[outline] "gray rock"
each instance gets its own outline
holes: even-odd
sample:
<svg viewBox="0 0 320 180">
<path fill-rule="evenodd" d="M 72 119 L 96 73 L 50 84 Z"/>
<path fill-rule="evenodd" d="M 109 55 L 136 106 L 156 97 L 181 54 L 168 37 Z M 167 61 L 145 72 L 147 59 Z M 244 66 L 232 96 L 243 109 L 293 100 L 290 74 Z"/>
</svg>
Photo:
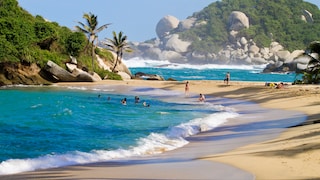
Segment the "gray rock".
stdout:
<svg viewBox="0 0 320 180">
<path fill-rule="evenodd" d="M 281 51 L 277 51 L 276 54 L 279 58 L 279 61 L 283 61 L 284 62 L 289 60 L 291 53 L 287 50 L 283 50 Z"/>
<path fill-rule="evenodd" d="M 246 38 L 245 37 L 241 37 L 240 42 L 242 46 L 243 44 L 243 46 L 247 44 L 248 42 Z"/>
<path fill-rule="evenodd" d="M 135 75 L 135 78 L 140 79 L 153 80 L 157 80 L 162 81 L 165 79 L 161 76 L 156 74 L 149 74 L 141 72 L 137 72 Z"/>
<path fill-rule="evenodd" d="M 302 16 L 302 20 L 303 20 L 308 23 L 313 23 L 314 21 L 312 13 L 311 13 L 307 10 L 302 10 L 303 15 Z"/>
<path fill-rule="evenodd" d="M 48 61 L 44 69 L 49 73 L 51 73 L 58 81 L 63 82 L 91 82 L 98 81 L 97 79 L 90 74 L 77 68 L 73 69 L 72 73 L 71 73 L 59 66 L 53 62 L 52 61 Z M 100 79 L 101 81 L 101 78 Z"/>
<path fill-rule="evenodd" d="M 178 27 L 179 23 L 179 21 L 176 17 L 168 15 L 164 17 L 157 23 L 156 28 L 156 30 L 157 36 L 161 39 L 167 35 L 168 35 L 170 31 Z"/>
<path fill-rule="evenodd" d="M 181 54 L 174 51 L 164 51 L 162 52 L 163 56 L 164 61 L 165 60 L 169 60 L 170 62 L 185 63 L 186 63 L 186 58 L 181 55 Z"/>
<path fill-rule="evenodd" d="M 131 79 L 131 75 L 128 74 L 124 72 L 121 71 L 116 74 L 120 75 L 123 80 L 127 80 Z"/>
<path fill-rule="evenodd" d="M 270 52 L 272 53 L 276 53 L 276 52 L 284 49 L 284 47 L 280 44 L 277 42 L 272 42 L 270 46 Z"/>
<path fill-rule="evenodd" d="M 298 58 L 294 59 L 294 63 L 300 64 L 304 64 L 307 65 L 309 63 L 310 59 L 311 58 L 306 56 L 302 56 L 300 57 L 296 57 Z"/>
<path fill-rule="evenodd" d="M 166 51 L 167 50 L 170 50 L 175 51 L 179 53 L 187 52 L 188 48 L 191 44 L 191 42 L 189 42 L 183 41 L 179 39 L 179 35 L 178 34 L 174 34 L 170 36 L 165 46 Z"/>
<path fill-rule="evenodd" d="M 297 69 L 301 70 L 305 70 L 307 68 L 308 64 L 297 63 Z"/>
<path fill-rule="evenodd" d="M 178 30 L 180 31 L 184 31 L 189 29 L 193 27 L 196 21 L 196 18 L 188 18 L 190 19 L 186 19 L 181 21 L 180 22 L 178 26 Z"/>
<path fill-rule="evenodd" d="M 260 50 L 259 47 L 255 45 L 251 45 L 249 48 L 249 52 L 255 54 L 259 53 Z"/>
<path fill-rule="evenodd" d="M 230 15 L 228 20 L 229 28 L 230 31 L 234 30 L 235 31 L 239 31 L 245 28 L 249 28 L 249 19 L 243 12 L 237 11 L 233 11 Z"/>
</svg>

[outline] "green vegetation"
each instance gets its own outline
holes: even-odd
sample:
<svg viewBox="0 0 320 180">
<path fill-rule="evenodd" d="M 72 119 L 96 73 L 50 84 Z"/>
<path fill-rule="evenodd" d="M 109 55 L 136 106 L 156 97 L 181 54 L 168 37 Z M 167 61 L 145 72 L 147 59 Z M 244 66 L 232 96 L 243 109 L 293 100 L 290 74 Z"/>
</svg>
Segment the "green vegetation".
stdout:
<svg viewBox="0 0 320 180">
<path fill-rule="evenodd" d="M 123 55 L 123 51 L 127 52 L 131 52 L 131 48 L 128 45 L 127 40 L 127 36 L 123 36 L 123 34 L 124 33 L 120 32 L 117 34 L 114 30 L 113 33 L 113 39 L 107 39 L 107 43 L 105 43 L 105 44 L 109 50 L 115 53 L 116 53 L 116 60 L 113 67 L 112 71 L 113 73 L 115 69 L 118 64 L 119 61 L 121 60 Z"/>
<path fill-rule="evenodd" d="M 319 41 L 315 41 L 311 43 L 310 43 L 308 47 L 306 49 L 304 54 L 302 55 L 309 57 L 310 59 L 310 60 L 306 69 L 301 72 L 297 72 L 303 74 L 302 81 L 297 81 L 294 83 L 301 84 L 319 84 L 320 82 L 320 56 L 319 58 L 320 52 L 320 43 Z"/>
<path fill-rule="evenodd" d="M 85 13 L 82 17 L 86 20 L 86 24 L 85 24 L 81 22 L 77 22 L 81 25 L 80 26 L 76 26 L 76 29 L 79 31 L 84 33 L 88 35 L 88 42 L 92 43 L 91 44 L 91 48 L 92 64 L 92 71 L 95 71 L 94 65 L 95 53 L 95 42 L 97 39 L 97 34 L 109 26 L 111 24 L 105 24 L 99 27 L 97 27 L 98 25 L 97 16 L 93 15 L 95 14 L 89 13 L 90 14 Z"/>
<path fill-rule="evenodd" d="M 35 63 L 42 68 L 43 68 L 49 59 L 64 68 L 64 63 L 70 60 L 70 56 L 73 56 L 77 58 L 79 68 L 87 69 L 93 69 L 97 66 L 97 62 L 92 60 L 95 54 L 94 51 L 97 49 L 94 44 L 97 38 L 97 34 L 105 28 L 106 28 L 108 24 L 98 27 L 97 17 L 90 13 L 83 16 L 87 20 L 87 25 L 83 24 L 82 29 L 79 27 L 80 32 L 75 32 L 66 27 L 59 26 L 59 23 L 46 21 L 42 16 L 33 16 L 20 7 L 17 0 L 0 0 L 0 62 L 12 62 L 16 63 L 21 62 Z M 109 73 L 97 67 L 95 71 L 103 78 Z M 105 57 L 113 61 L 113 56 L 108 55 L 105 52 Z M 120 78 L 116 75 L 112 74 L 107 77 L 118 79 Z M 87 49 L 91 49 L 91 51 L 87 53 Z M 86 38 L 85 32 L 88 36 Z"/>
<path fill-rule="evenodd" d="M 244 13 L 248 16 L 251 27 L 240 32 L 240 35 L 248 39 L 252 39 L 260 46 L 269 47 L 271 40 L 277 41 L 290 51 L 298 49 L 302 49 L 308 45 L 312 41 L 317 40 L 320 36 L 320 12 L 317 6 L 313 5 L 302 0 L 278 0 L 274 1 L 266 0 L 222 0 L 211 4 L 203 10 L 192 16 L 197 18 L 199 23 L 204 21 L 208 24 L 201 26 L 195 27 L 187 31 L 181 33 L 181 37 L 192 42 L 192 50 L 211 52 L 216 52 L 229 43 L 228 38 L 228 18 L 232 11 L 240 11 Z M 307 10 L 312 14 L 314 21 L 313 23 L 307 23 L 301 19 L 301 15 L 303 15 L 303 10 Z"/>
</svg>

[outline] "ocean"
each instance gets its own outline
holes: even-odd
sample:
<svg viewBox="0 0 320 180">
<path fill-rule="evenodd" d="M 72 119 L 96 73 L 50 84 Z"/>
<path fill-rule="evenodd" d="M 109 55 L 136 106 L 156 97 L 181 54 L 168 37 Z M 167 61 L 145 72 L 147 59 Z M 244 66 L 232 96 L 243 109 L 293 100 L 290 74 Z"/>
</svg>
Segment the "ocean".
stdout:
<svg viewBox="0 0 320 180">
<path fill-rule="evenodd" d="M 141 72 L 149 74 L 156 74 L 161 76 L 165 79 L 171 78 L 178 81 L 189 80 L 223 80 L 227 72 L 230 72 L 231 76 L 231 81 L 243 81 L 266 82 L 272 82 L 276 83 L 283 82 L 291 83 L 297 79 L 301 79 L 302 75 L 300 74 L 295 74 L 294 72 L 282 73 L 263 73 L 263 69 L 267 66 L 265 65 L 225 65 L 207 64 L 201 65 L 185 64 L 171 63 L 167 61 L 143 60 L 135 58 L 133 59 L 127 60 L 124 62 L 130 69 L 133 75 L 138 72 Z"/>
<path fill-rule="evenodd" d="M 239 115 L 229 107 L 208 102 L 198 102 L 195 94 L 186 98 L 184 92 L 157 89 L 146 87 L 134 87 L 103 85 L 86 87 L 28 86 L 9 86 L 0 88 L 1 115 L 0 120 L 0 175 L 11 174 L 28 171 L 88 163 L 107 161 L 153 155 L 176 149 L 188 144 L 187 137 L 216 128 L 230 119 Z M 124 61 L 132 73 L 141 72 L 160 75 L 166 78 L 172 78 L 179 81 L 192 80 L 222 80 L 226 72 L 231 72 L 231 81 L 288 82 L 293 82 L 296 77 L 295 73 L 283 74 L 265 74 L 261 73 L 263 66 L 232 66 L 210 65 L 191 65 L 173 64 L 166 61 L 139 60 L 134 59 Z M 123 105 L 120 100 L 127 98 L 127 104 Z M 135 96 L 139 96 L 139 102 L 135 102 Z M 144 103 L 151 105 L 144 107 Z"/>
</svg>

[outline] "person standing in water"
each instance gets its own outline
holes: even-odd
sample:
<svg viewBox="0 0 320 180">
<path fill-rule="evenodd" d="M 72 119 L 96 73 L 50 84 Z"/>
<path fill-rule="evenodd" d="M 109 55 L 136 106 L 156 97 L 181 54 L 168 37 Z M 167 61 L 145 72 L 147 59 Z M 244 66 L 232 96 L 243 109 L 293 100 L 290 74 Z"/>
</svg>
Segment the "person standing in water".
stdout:
<svg viewBox="0 0 320 180">
<path fill-rule="evenodd" d="M 121 100 L 122 105 L 127 105 L 127 99 L 125 98 Z"/>
<path fill-rule="evenodd" d="M 204 102 L 205 100 L 205 95 L 204 94 L 200 94 L 199 99 L 200 102 Z"/>
</svg>

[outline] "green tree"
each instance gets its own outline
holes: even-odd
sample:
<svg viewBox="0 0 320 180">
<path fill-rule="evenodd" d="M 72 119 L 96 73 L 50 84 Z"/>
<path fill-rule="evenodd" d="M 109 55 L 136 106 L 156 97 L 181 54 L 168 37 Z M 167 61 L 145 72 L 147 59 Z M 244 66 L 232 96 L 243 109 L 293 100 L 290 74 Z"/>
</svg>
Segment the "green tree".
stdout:
<svg viewBox="0 0 320 180">
<path fill-rule="evenodd" d="M 97 34 L 109 26 L 111 24 L 105 24 L 99 27 L 98 26 L 97 16 L 91 13 L 84 13 L 83 17 L 86 21 L 86 23 L 78 22 L 80 25 L 81 26 L 76 26 L 76 29 L 79 31 L 84 33 L 88 35 L 88 40 L 91 44 L 92 67 L 93 72 L 94 71 L 95 47 L 95 42 L 97 39 Z"/>
<path fill-rule="evenodd" d="M 56 30 L 51 23 L 45 22 L 41 21 L 43 22 L 36 22 L 34 26 L 35 32 L 35 34 L 38 39 L 38 43 L 37 43 L 40 47 L 41 49 L 50 50 L 50 46 L 51 46 L 53 42 L 57 40 L 57 37 Z"/>
<path fill-rule="evenodd" d="M 73 32 L 66 40 L 66 49 L 68 53 L 72 56 L 78 57 L 81 51 L 82 51 L 85 46 L 86 38 L 84 34 L 79 32 Z"/>
<path fill-rule="evenodd" d="M 307 56 L 311 59 L 310 60 L 306 69 L 303 71 L 304 75 L 303 79 L 305 83 L 310 84 L 316 84 L 320 83 L 320 75 L 319 77 L 320 71 L 320 56 L 319 58 L 320 52 L 320 41 L 315 41 L 311 42 L 305 51 L 303 55 Z"/>
<path fill-rule="evenodd" d="M 115 69 L 119 62 L 120 63 L 121 63 L 122 55 L 123 55 L 123 51 L 127 52 L 131 52 L 132 50 L 129 46 L 127 42 L 127 36 L 123 35 L 122 31 L 117 34 L 114 30 L 113 32 L 113 39 L 107 39 L 107 41 L 105 44 L 109 50 L 115 53 L 116 53 L 116 60 L 113 67 L 112 71 L 113 73 Z"/>
</svg>

